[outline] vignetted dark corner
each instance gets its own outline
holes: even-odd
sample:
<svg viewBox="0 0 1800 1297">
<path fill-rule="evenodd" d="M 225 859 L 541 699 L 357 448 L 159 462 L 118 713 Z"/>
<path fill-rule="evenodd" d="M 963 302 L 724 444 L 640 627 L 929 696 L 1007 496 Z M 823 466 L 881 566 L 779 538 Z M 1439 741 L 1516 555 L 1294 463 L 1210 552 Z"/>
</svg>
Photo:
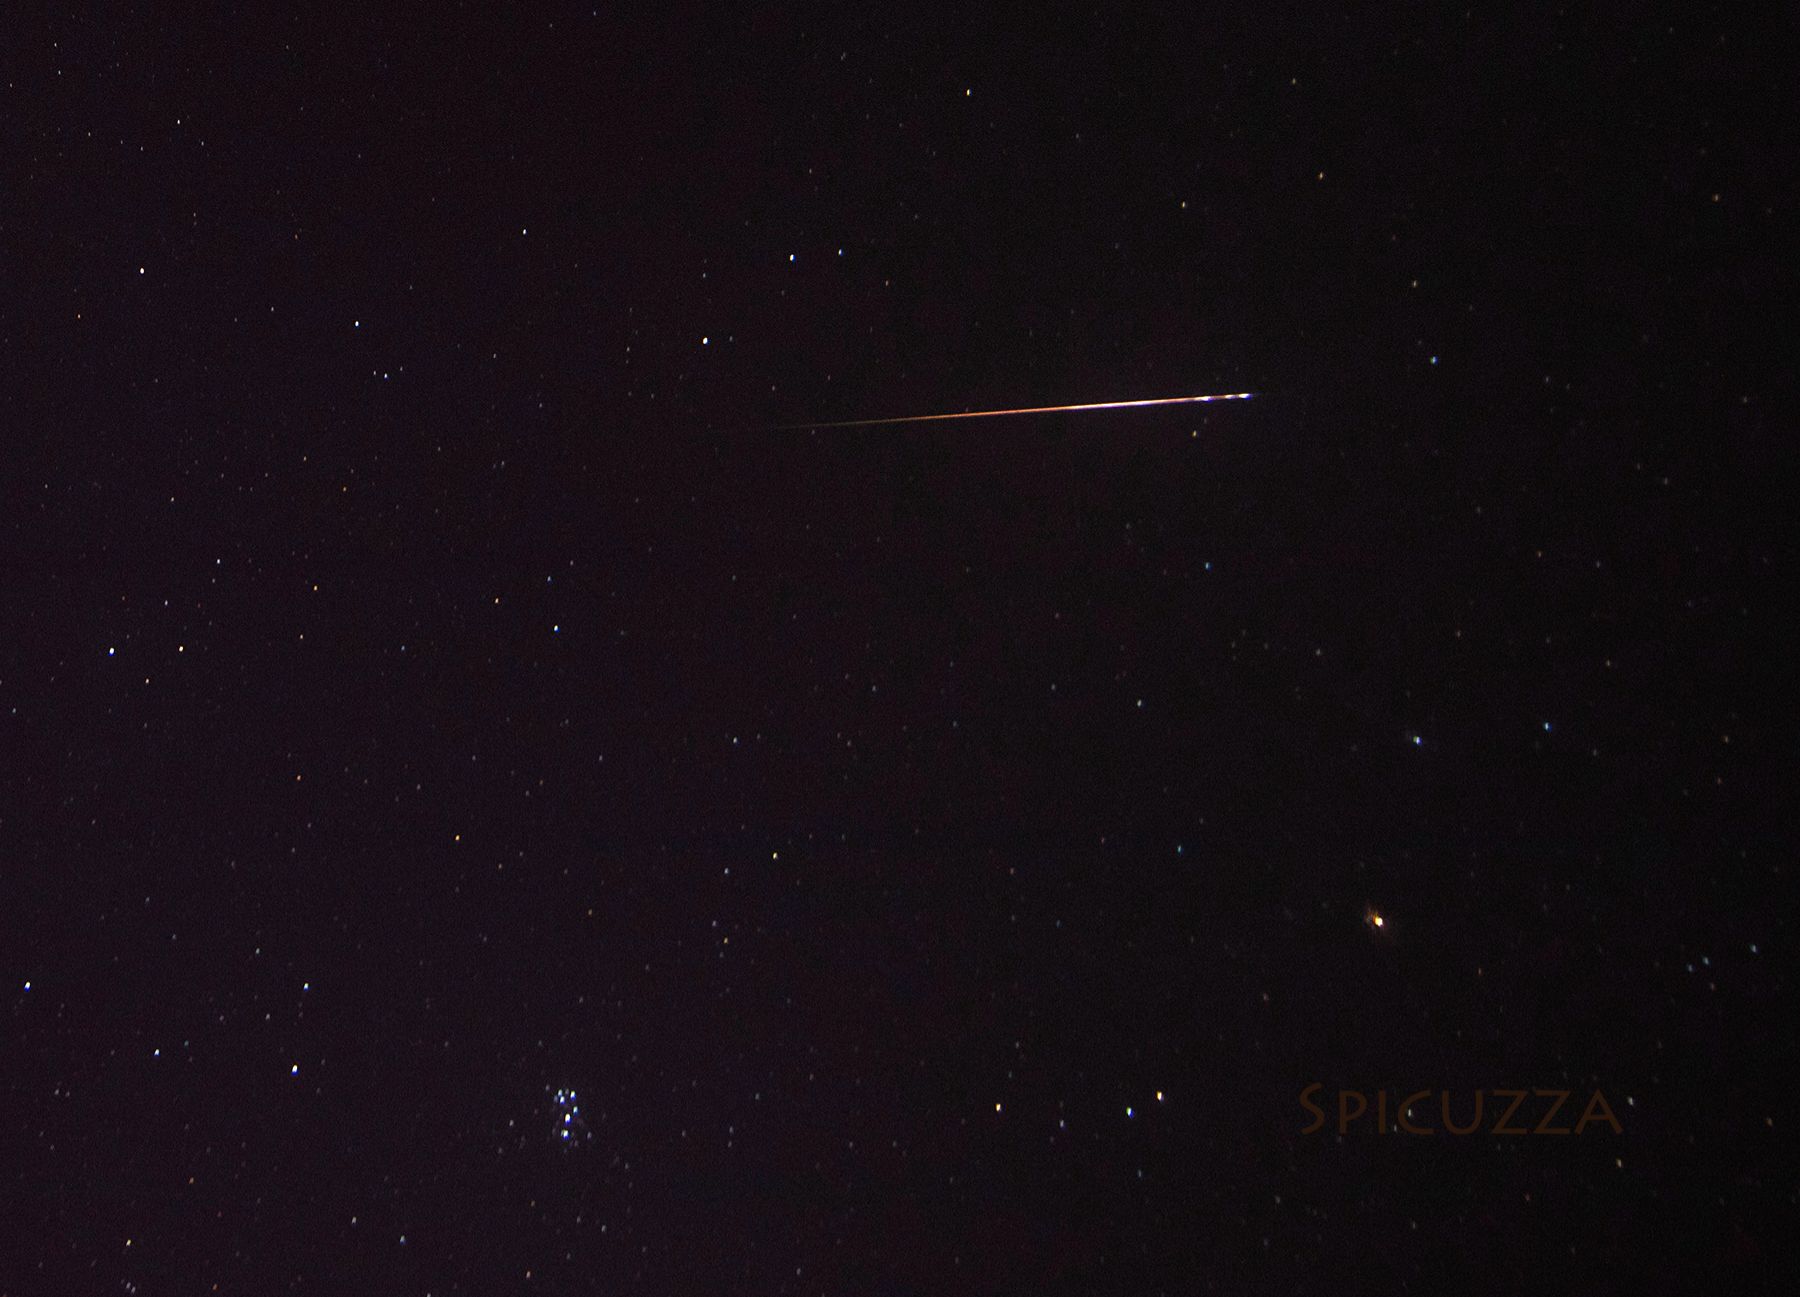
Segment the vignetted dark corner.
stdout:
<svg viewBox="0 0 1800 1297">
<path fill-rule="evenodd" d="M 1792 363 L 1793 24 L 1755 7 L 1417 7 L 1383 16 L 1324 6 L 871 7 L 469 5 L 67 6 L 0 17 L 0 1266 L 0 1294 L 1621 1292 L 1742 1291 L 1784 1259 L 1794 1224 L 1791 747 L 1778 591 L 1792 581 Z"/>
</svg>

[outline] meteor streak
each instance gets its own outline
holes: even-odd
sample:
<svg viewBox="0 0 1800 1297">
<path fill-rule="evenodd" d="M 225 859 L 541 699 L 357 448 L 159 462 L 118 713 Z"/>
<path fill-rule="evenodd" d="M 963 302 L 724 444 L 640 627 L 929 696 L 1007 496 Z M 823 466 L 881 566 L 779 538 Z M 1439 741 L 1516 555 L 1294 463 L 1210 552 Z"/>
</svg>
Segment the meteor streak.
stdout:
<svg viewBox="0 0 1800 1297">
<path fill-rule="evenodd" d="M 988 418 L 1066 412 L 1076 412 L 1247 400 L 1252 398 L 1253 393 L 1240 393 L 1197 395 L 1162 398 L 947 413 L 829 422 L 813 422 L 777 426 L 774 430 L 793 430 L 813 428 L 841 428 L 936 421 Z"/>
</svg>

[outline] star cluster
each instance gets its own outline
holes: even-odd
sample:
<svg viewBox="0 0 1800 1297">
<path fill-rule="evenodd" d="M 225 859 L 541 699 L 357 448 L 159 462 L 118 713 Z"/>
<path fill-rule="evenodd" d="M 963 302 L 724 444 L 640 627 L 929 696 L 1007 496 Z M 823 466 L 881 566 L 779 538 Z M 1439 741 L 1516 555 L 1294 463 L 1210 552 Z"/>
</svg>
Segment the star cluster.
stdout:
<svg viewBox="0 0 1800 1297">
<path fill-rule="evenodd" d="M 574 1090 L 557 1088 L 551 1092 L 555 1113 L 553 1137 L 558 1144 L 565 1148 L 573 1148 L 585 1143 L 592 1137 L 587 1120 L 583 1115 L 578 1096 Z"/>
</svg>

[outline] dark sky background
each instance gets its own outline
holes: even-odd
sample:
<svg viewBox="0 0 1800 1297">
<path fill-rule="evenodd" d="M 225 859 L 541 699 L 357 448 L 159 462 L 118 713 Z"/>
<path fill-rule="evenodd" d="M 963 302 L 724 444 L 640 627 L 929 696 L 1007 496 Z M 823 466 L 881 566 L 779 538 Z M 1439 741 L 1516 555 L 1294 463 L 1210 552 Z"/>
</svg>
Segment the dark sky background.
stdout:
<svg viewBox="0 0 1800 1297">
<path fill-rule="evenodd" d="M 321 10 L 105 5 L 0 18 L 0 1087 L 0 1293 L 711 1293 L 1676 1291 L 1749 1283 L 1790 1245 L 1795 1219 L 1790 669 L 1776 592 L 1792 579 L 1793 264 L 1794 28 L 1725 5 L 1631 6 L 1625 22 L 1531 7 L 1410 7 L 1403 18 L 1312 7 L 873 8 L 810 19 L 775 8 L 360 5 Z M 1311 1083 L 1366 1092 L 1601 1090 L 1619 1117 L 1569 1138 L 1303 1132 Z M 776 430 L 813 421 L 1240 391 L 1247 403 L 850 429 Z"/>
</svg>

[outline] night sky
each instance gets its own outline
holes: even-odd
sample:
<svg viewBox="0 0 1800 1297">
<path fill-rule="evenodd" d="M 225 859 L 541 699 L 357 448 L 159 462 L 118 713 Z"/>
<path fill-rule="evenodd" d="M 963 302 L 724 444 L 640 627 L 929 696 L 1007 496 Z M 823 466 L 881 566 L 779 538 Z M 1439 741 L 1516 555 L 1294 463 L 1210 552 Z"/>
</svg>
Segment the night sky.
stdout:
<svg viewBox="0 0 1800 1297">
<path fill-rule="evenodd" d="M 762 8 L 371 5 L 96 7 L 0 18 L 0 1294 L 251 1294 L 1676 1291 L 1749 1285 L 1795 1237 L 1791 654 L 1778 612 L 1792 572 L 1793 315 L 1794 25 L 1731 6 L 1630 6 L 1628 21 L 1514 5 L 1355 16 L 1324 6 L 849 7 L 826 18 Z M 1457 1109 L 1507 1086 L 1603 1093 L 1618 1119 L 1563 1138 L 1406 1133 L 1374 1120 L 1374 1093 L 1449 1092 Z M 849 428 L 792 424 L 1240 391 L 1246 402 Z M 1304 1088 L 1367 1093 L 1370 1117 L 1307 1134 Z"/>
</svg>

